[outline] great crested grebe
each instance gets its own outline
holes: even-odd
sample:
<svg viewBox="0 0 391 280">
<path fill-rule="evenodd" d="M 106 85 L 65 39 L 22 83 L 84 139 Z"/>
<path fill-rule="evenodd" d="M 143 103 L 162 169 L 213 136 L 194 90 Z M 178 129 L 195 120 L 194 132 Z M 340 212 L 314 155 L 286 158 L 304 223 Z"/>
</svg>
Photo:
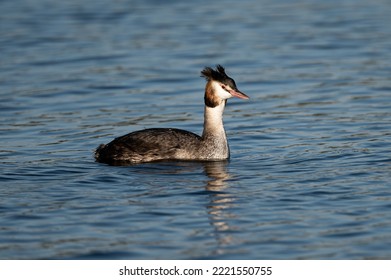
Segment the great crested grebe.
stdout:
<svg viewBox="0 0 391 280">
<path fill-rule="evenodd" d="M 116 138 L 108 144 L 103 144 L 98 147 L 95 152 L 95 157 L 98 162 L 106 163 L 115 165 L 120 164 L 132 164 L 146 162 L 165 160 L 186 160 L 203 161 L 224 160 L 229 158 L 230 153 L 225 131 L 223 125 L 223 112 L 228 98 L 237 97 L 243 99 L 250 99 L 247 95 L 238 90 L 234 80 L 227 75 L 224 68 L 220 65 L 217 65 L 216 70 L 206 66 L 201 72 L 201 77 L 205 77 L 207 81 L 205 89 L 204 102 L 205 102 L 204 117 L 204 127 L 202 137 L 191 132 L 183 130 L 170 128 L 153 128 L 132 132 L 123 136 Z"/>
</svg>

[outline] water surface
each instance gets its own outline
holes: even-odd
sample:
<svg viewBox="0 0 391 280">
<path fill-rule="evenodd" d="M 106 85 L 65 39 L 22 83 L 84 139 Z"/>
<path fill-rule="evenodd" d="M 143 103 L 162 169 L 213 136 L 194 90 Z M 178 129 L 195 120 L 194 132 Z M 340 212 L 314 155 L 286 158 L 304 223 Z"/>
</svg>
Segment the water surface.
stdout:
<svg viewBox="0 0 391 280">
<path fill-rule="evenodd" d="M 82 1 L 15 0 L 0 2 L 0 33 L 0 259 L 387 259 L 391 258 L 391 109 L 390 63 L 391 59 L 391 4 L 387 1 L 224 1 L 220 2 L 198 1 Z M 223 64 L 240 89 L 251 97 L 249 101 L 229 100 L 224 119 L 231 150 L 230 161 L 209 163 L 167 162 L 120 167 L 96 163 L 92 156 L 96 147 L 130 131 L 154 127 L 174 127 L 202 133 L 204 80 L 199 77 L 202 67 Z"/>
</svg>

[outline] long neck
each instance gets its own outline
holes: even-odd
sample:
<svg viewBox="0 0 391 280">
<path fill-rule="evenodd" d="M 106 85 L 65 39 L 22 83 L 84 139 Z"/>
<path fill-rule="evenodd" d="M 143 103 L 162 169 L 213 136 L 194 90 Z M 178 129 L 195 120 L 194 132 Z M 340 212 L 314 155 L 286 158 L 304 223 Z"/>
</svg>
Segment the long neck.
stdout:
<svg viewBox="0 0 391 280">
<path fill-rule="evenodd" d="M 226 141 L 225 130 L 224 131 L 223 120 L 223 113 L 225 106 L 226 102 L 222 101 L 220 104 L 214 107 L 210 107 L 206 105 L 204 111 L 204 128 L 202 136 L 205 139 L 209 137 L 220 138 L 224 138 L 224 141 Z"/>
</svg>

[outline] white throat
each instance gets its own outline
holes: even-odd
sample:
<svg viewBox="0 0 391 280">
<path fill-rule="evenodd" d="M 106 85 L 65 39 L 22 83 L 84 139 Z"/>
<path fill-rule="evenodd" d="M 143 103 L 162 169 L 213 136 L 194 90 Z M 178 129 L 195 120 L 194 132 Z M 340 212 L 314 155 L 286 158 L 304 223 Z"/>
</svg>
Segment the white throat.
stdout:
<svg viewBox="0 0 391 280">
<path fill-rule="evenodd" d="M 205 153 L 207 154 L 206 158 L 211 159 L 225 159 L 229 158 L 229 148 L 226 135 L 223 124 L 223 113 L 226 102 L 226 100 L 222 100 L 220 104 L 214 107 L 205 106 L 204 118 L 204 128 L 202 136 L 202 141 L 204 144 L 205 149 Z"/>
<path fill-rule="evenodd" d="M 224 134 L 224 138 L 225 136 L 225 131 L 223 125 L 223 114 L 226 102 L 224 99 L 220 104 L 215 107 L 211 107 L 205 106 L 204 115 L 204 127 L 203 136 L 210 135 L 220 136 L 221 138 L 220 134 Z"/>
</svg>

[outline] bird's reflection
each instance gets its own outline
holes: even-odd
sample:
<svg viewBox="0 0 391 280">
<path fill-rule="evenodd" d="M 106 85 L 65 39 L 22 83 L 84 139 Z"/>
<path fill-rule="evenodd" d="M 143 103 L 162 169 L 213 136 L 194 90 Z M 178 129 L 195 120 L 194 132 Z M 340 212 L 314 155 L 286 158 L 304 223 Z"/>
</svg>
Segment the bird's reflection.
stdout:
<svg viewBox="0 0 391 280">
<path fill-rule="evenodd" d="M 235 197 L 230 190 L 229 182 L 232 176 L 228 173 L 228 161 L 195 162 L 178 162 L 172 161 L 170 162 L 162 162 L 158 164 L 150 165 L 145 170 L 145 166 L 133 166 L 132 172 L 136 171 L 143 174 L 150 174 L 153 172 L 160 174 L 169 174 L 198 173 L 201 167 L 207 177 L 206 185 L 204 185 L 205 192 L 201 193 L 209 199 L 206 202 L 206 211 L 207 215 L 215 241 L 215 245 L 209 255 L 220 255 L 226 252 L 226 247 L 233 244 L 237 241 L 234 236 L 239 230 L 238 226 L 233 225 L 238 218 L 232 210 L 235 205 Z"/>
<path fill-rule="evenodd" d="M 231 232 L 237 229 L 230 225 L 228 222 L 236 217 L 229 211 L 234 205 L 234 198 L 231 193 L 226 191 L 229 187 L 228 180 L 230 176 L 227 170 L 227 161 L 220 161 L 218 162 L 205 162 L 204 167 L 205 172 L 209 179 L 205 188 L 210 194 L 211 199 L 207 206 L 209 218 L 212 226 L 213 226 L 217 241 L 219 245 L 225 245 L 233 243 L 233 238 Z"/>
</svg>

